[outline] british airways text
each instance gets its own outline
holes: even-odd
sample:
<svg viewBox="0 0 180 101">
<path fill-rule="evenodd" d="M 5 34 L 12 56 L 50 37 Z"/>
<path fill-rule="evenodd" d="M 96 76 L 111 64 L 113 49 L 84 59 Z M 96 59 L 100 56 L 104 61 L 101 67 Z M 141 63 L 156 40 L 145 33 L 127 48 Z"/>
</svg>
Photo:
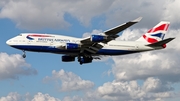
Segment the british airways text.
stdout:
<svg viewBox="0 0 180 101">
<path fill-rule="evenodd" d="M 68 39 L 56 39 L 44 38 L 38 38 L 38 41 L 50 41 L 63 42 L 70 42 L 70 40 Z"/>
</svg>

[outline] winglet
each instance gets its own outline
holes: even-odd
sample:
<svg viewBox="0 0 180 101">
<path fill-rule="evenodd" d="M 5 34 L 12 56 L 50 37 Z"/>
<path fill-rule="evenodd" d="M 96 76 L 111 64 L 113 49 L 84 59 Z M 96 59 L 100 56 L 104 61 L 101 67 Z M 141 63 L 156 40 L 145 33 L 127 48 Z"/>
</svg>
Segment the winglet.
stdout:
<svg viewBox="0 0 180 101">
<path fill-rule="evenodd" d="M 130 22 L 137 22 L 142 21 L 140 20 L 144 17 L 140 17 L 136 19 Z"/>
</svg>

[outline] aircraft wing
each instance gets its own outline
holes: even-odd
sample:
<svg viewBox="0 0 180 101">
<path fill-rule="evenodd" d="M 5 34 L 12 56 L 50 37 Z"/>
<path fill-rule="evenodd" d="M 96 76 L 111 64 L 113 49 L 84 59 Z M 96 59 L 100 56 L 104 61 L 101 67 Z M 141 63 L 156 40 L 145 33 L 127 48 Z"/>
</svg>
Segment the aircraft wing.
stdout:
<svg viewBox="0 0 180 101">
<path fill-rule="evenodd" d="M 105 40 L 104 40 L 100 42 L 93 42 L 92 40 L 92 36 L 90 37 L 85 38 L 80 41 L 81 43 L 81 47 L 85 47 L 83 48 L 82 49 L 83 52 L 85 50 L 91 53 L 95 53 L 103 47 L 103 43 L 105 43 L 105 44 L 110 41 L 115 39 L 116 38 L 120 36 L 116 34 L 118 34 L 118 33 L 135 24 L 136 23 L 137 23 L 143 18 L 141 17 L 138 18 L 132 21 L 130 21 L 121 25 L 117 26 L 106 31 L 105 30 L 102 36 L 102 38 L 103 36 Z M 101 36 L 100 34 L 99 36 Z"/>
<path fill-rule="evenodd" d="M 135 24 L 136 23 L 137 23 L 143 18 L 141 17 L 138 18 L 132 21 L 130 21 L 121 25 L 115 27 L 104 32 L 106 36 L 107 35 L 115 35 L 129 27 Z"/>
</svg>

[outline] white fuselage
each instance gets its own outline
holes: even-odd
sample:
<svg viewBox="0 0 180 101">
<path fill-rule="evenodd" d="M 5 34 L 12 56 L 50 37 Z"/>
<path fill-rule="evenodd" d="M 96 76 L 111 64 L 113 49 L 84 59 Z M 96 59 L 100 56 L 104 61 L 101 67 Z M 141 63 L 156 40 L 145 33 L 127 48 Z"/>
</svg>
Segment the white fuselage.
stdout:
<svg viewBox="0 0 180 101">
<path fill-rule="evenodd" d="M 27 36 L 32 34 L 34 33 L 23 33 L 13 38 L 9 39 L 6 43 L 12 47 L 22 50 L 26 51 L 41 52 L 46 52 L 60 54 L 64 54 L 75 55 L 79 54 L 80 50 L 81 49 L 71 50 L 64 49 L 61 47 L 64 47 L 66 43 L 72 43 L 81 44 L 80 40 L 82 40 L 82 38 L 76 38 L 67 36 L 50 34 L 40 34 L 43 36 Z M 162 49 L 162 47 L 150 47 L 145 45 L 148 44 L 143 42 L 137 41 L 114 41 L 116 40 L 106 43 L 108 44 L 101 43 L 99 44 L 103 45 L 103 48 L 99 50 L 96 54 L 91 54 L 94 55 L 120 55 L 133 53 L 152 50 L 158 49 Z"/>
</svg>

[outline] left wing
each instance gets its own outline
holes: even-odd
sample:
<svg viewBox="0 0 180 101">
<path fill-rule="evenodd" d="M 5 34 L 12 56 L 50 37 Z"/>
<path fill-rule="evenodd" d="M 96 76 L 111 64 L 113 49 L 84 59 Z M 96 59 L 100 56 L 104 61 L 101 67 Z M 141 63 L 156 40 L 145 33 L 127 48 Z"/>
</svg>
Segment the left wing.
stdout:
<svg viewBox="0 0 180 101">
<path fill-rule="evenodd" d="M 135 24 L 136 23 L 137 23 L 143 18 L 141 17 L 138 18 L 132 21 L 130 21 L 121 25 L 115 27 L 104 32 L 106 36 L 107 35 L 115 35 L 129 27 Z"/>
<path fill-rule="evenodd" d="M 116 35 L 120 32 L 133 25 L 136 23 L 137 23 L 143 18 L 141 17 L 138 18 L 132 21 L 130 21 L 121 25 L 115 27 L 106 31 L 100 35 L 92 35 L 89 37 L 85 38 L 80 41 L 81 43 L 81 47 L 82 47 L 81 51 L 83 52 L 85 50 L 91 53 L 95 53 L 100 50 L 103 46 L 103 43 L 106 43 L 110 41 L 115 39 L 116 38 L 120 36 L 118 35 Z"/>
</svg>

